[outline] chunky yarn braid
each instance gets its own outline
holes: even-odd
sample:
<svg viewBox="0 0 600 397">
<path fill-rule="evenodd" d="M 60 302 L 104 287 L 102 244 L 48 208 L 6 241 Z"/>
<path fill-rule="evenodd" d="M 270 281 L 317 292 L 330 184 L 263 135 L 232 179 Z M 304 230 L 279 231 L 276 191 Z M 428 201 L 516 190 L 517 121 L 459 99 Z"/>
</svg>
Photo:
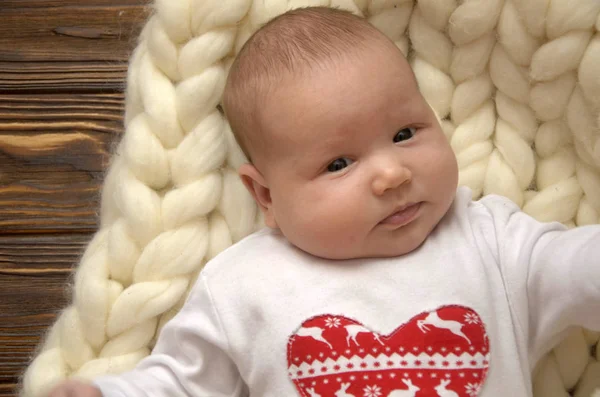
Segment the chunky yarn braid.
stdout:
<svg viewBox="0 0 600 397">
<path fill-rule="evenodd" d="M 236 176 L 235 170 L 245 159 L 218 107 L 229 66 L 246 39 L 262 24 L 293 7 L 328 6 L 348 9 L 366 18 L 392 39 L 409 58 L 421 89 L 440 119 L 459 161 L 460 183 L 471 187 L 476 198 L 489 193 L 503 194 L 522 206 L 526 212 L 543 221 L 556 220 L 571 226 L 600 223 L 600 3 L 596 0 L 461 0 L 271 0 L 154 0 L 155 11 L 146 24 L 130 63 L 127 81 L 125 125 L 127 130 L 112 159 L 102 192 L 100 228 L 87 247 L 74 275 L 73 303 L 62 312 L 23 377 L 22 396 L 42 397 L 54 384 L 69 377 L 92 378 L 100 374 L 125 372 L 150 353 L 159 330 L 180 308 L 204 263 L 215 255 L 248 234 L 262 222 L 255 205 Z M 539 397 L 600 395 L 600 356 L 599 334 L 576 328 L 539 362 L 534 374 L 534 394 Z"/>
</svg>

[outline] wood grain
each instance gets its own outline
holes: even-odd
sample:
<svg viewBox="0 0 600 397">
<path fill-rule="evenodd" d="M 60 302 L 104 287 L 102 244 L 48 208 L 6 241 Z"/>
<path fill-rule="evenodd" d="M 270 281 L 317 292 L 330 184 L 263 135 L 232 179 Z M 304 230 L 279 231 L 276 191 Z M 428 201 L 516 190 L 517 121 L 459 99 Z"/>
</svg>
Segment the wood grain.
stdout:
<svg viewBox="0 0 600 397">
<path fill-rule="evenodd" d="M 87 0 L 83 2 L 80 0 L 2 0 L 2 6 L 7 9 L 36 8 L 49 8 L 82 7 L 93 7 L 106 6 L 123 8 L 129 6 L 150 5 L 150 0 Z"/>
<path fill-rule="evenodd" d="M 0 0 L 0 397 L 16 396 L 15 385 L 55 316 L 71 300 L 68 285 L 70 274 L 96 230 L 100 190 L 112 147 L 123 133 L 124 89 L 129 56 L 135 47 L 138 35 L 151 10 L 147 0 Z"/>
<path fill-rule="evenodd" d="M 33 235 L 14 237 L 0 236 L 0 396 L 10 395 L 23 369 L 29 361 L 42 336 L 46 333 L 48 326 L 54 322 L 56 313 L 66 306 L 70 298 L 67 283 L 73 267 L 77 262 L 92 234 L 81 234 L 79 235 Z"/>
<path fill-rule="evenodd" d="M 27 2 L 15 2 L 10 6 L 3 0 L 0 12 L 0 59 L 4 61 L 21 62 L 76 62 L 99 61 L 108 63 L 126 61 L 131 50 L 135 47 L 136 39 L 148 15 L 148 8 L 145 1 L 116 1 L 111 4 L 100 5 L 91 0 L 83 6 L 64 1 L 60 7 L 56 1 L 54 6 L 44 6 L 44 2 L 38 1 L 38 6 L 18 7 L 17 3 L 22 5 Z"/>
<path fill-rule="evenodd" d="M 3 0 L 0 7 L 0 93 L 27 92 L 103 92 L 107 93 L 122 92 L 129 56 L 135 47 L 139 33 L 151 12 L 146 0 L 87 0 L 83 6 L 82 2 L 51 0 L 41 1 Z"/>
<path fill-rule="evenodd" d="M 96 214 L 100 193 L 100 188 L 113 144 L 122 132 L 123 94 L 118 94 L 90 95 L 0 96 L 0 197 L 0 230 L 4 233 L 77 232 L 91 232 L 97 227 Z"/>
<path fill-rule="evenodd" d="M 127 71 L 127 64 L 123 62 L 109 62 L 97 61 L 75 62 L 5 62 L 0 59 L 0 92 L 5 94 L 36 93 L 40 94 L 49 93 L 62 93 L 69 94 L 93 92 L 104 93 L 124 92 L 124 81 Z"/>
</svg>

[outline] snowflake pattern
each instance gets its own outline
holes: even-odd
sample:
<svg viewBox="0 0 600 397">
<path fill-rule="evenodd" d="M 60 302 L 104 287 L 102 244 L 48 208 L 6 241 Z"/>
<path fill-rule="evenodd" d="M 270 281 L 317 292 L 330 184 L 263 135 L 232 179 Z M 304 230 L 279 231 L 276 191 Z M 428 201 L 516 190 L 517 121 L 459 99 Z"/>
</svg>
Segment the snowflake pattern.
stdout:
<svg viewBox="0 0 600 397">
<path fill-rule="evenodd" d="M 481 389 L 481 384 L 479 383 L 468 383 L 465 387 L 467 394 L 472 397 L 476 397 L 479 393 Z"/>
<path fill-rule="evenodd" d="M 329 317 L 325 319 L 325 325 L 329 328 L 336 328 L 340 326 L 341 324 L 339 319 L 334 317 Z"/>
<path fill-rule="evenodd" d="M 478 324 L 480 320 L 479 320 L 478 316 L 474 313 L 466 313 L 464 317 L 466 323 L 469 324 Z"/>
<path fill-rule="evenodd" d="M 382 395 L 380 386 L 374 385 L 372 386 L 367 386 L 363 389 L 364 393 L 364 397 L 379 397 Z"/>
</svg>

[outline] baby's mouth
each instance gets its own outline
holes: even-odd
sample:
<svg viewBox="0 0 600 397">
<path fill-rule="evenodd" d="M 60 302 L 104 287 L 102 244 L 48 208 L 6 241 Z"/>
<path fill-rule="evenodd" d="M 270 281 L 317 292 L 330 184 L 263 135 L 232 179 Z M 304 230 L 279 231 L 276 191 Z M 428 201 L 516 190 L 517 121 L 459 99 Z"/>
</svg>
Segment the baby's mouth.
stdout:
<svg viewBox="0 0 600 397">
<path fill-rule="evenodd" d="M 413 221 L 416 217 L 418 213 L 422 203 L 418 203 L 410 203 L 399 208 L 393 213 L 380 222 L 382 224 L 398 227 L 404 226 Z"/>
</svg>

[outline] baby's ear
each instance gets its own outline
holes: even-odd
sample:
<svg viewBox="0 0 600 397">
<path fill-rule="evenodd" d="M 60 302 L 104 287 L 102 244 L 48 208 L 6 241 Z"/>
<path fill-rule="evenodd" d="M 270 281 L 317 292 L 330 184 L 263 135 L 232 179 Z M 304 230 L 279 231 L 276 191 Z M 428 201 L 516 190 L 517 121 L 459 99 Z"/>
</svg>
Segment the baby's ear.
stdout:
<svg viewBox="0 0 600 397">
<path fill-rule="evenodd" d="M 238 168 L 238 173 L 242 181 L 256 202 L 263 213 L 265 222 L 268 227 L 275 229 L 278 227 L 274 216 L 270 191 L 265 179 L 255 166 L 246 162 Z"/>
</svg>

